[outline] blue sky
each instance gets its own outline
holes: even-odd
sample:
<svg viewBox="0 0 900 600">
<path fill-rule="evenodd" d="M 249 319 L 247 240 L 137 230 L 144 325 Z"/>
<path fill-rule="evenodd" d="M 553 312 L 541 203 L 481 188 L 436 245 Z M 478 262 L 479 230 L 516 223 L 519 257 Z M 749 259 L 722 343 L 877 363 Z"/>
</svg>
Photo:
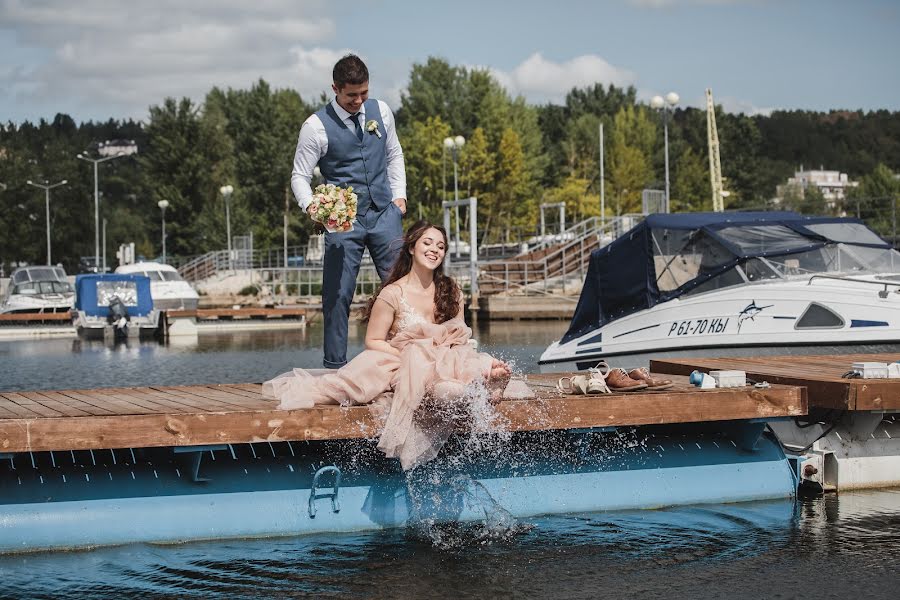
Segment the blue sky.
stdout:
<svg viewBox="0 0 900 600">
<path fill-rule="evenodd" d="M 0 122 L 51 118 L 60 111 L 80 120 L 130 117 L 145 119 L 148 106 L 171 96 L 187 96 L 199 101 L 212 86 L 245 88 L 261 77 L 278 87 L 292 87 L 309 99 L 328 88 L 332 63 L 349 50 L 360 53 L 370 65 L 372 91 L 396 107 L 413 64 L 438 55 L 454 64 L 491 69 L 512 94 L 523 94 L 531 103 L 560 102 L 569 88 L 599 82 L 636 86 L 641 98 L 676 90 L 685 105 L 701 105 L 705 87 L 712 87 L 717 101 L 733 112 L 764 113 L 774 109 L 900 109 L 900 83 L 895 62 L 900 54 L 900 3 L 884 0 L 839 1 L 835 0 L 574 0 L 505 2 L 462 0 L 450 2 L 387 0 L 337 4 L 316 0 L 77 0 L 0 0 Z"/>
</svg>

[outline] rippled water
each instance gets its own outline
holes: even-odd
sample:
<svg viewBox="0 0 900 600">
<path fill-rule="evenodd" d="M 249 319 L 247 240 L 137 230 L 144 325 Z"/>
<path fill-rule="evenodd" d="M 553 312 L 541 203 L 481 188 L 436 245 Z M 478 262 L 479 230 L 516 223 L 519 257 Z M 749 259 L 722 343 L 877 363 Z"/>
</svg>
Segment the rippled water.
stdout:
<svg viewBox="0 0 900 600">
<path fill-rule="evenodd" d="M 0 588 L 7 597 L 91 598 L 96 597 L 241 597 L 508 598 L 517 597 L 556 598 L 895 598 L 899 578 L 896 555 L 900 548 L 900 489 L 833 495 L 795 505 L 787 501 L 547 517 L 532 520 L 514 536 L 493 540 L 461 526 L 454 544 L 441 548 L 409 531 L 196 543 L 174 546 L 135 545 L 67 553 L 48 553 L 0 557 Z"/>
<path fill-rule="evenodd" d="M 304 330 L 239 332 L 200 335 L 195 337 L 175 338 L 165 344 L 151 341 L 108 344 L 102 341 L 86 341 L 78 339 L 43 339 L 0 342 L 0 391 L 127 386 L 262 382 L 295 367 L 321 368 L 322 326 L 314 324 Z M 507 323 L 481 324 L 475 332 L 484 350 L 510 360 L 521 370 L 534 370 L 539 356 L 549 342 L 561 336 L 568 324 L 562 321 Z M 364 327 L 352 325 L 349 333 L 348 358 L 363 350 Z"/>
<path fill-rule="evenodd" d="M 489 523 L 352 534 L 163 545 L 140 544 L 84 551 L 0 556 L 0 598 L 179 597 L 218 598 L 268 597 L 481 598 L 672 598 L 895 598 L 900 581 L 896 558 L 900 553 L 900 490 L 843 493 L 797 503 L 783 501 L 555 516 L 506 523 L 501 513 Z M 166 345 L 151 343 L 112 346 L 68 340 L 0 342 L 0 390 L 261 381 L 295 366 L 319 367 L 322 329 L 312 326 L 307 331 L 205 335 L 191 342 Z M 543 323 L 495 323 L 476 330 L 483 349 L 502 355 L 528 371 L 548 342 L 563 333 L 565 322 Z M 361 349 L 362 329 L 351 337 L 351 355 Z"/>
</svg>

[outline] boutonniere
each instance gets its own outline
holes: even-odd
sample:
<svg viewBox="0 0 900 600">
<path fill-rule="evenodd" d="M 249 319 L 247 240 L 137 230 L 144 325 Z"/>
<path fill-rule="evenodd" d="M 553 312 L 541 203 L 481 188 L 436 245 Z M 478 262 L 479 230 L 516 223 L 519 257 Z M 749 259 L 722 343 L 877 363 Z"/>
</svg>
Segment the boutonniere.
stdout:
<svg viewBox="0 0 900 600">
<path fill-rule="evenodd" d="M 377 121 L 373 120 L 368 120 L 365 127 L 367 132 L 376 134 L 375 135 L 379 138 L 383 137 L 379 129 L 378 130 L 378 125 Z"/>
</svg>

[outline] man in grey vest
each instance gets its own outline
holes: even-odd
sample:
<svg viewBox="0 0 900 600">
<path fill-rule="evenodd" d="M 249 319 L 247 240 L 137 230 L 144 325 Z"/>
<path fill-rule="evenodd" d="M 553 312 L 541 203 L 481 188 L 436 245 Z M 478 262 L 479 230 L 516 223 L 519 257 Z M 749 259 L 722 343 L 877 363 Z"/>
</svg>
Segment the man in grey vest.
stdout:
<svg viewBox="0 0 900 600">
<path fill-rule="evenodd" d="M 311 179 L 317 163 L 326 182 L 342 187 L 351 186 L 358 197 L 358 210 L 353 232 L 325 233 L 325 245 L 322 294 L 324 321 L 324 367 L 338 368 L 346 364 L 348 319 L 363 251 L 367 247 L 382 281 L 386 278 L 396 258 L 403 233 L 401 218 L 406 211 L 406 183 L 404 158 L 396 133 L 393 114 L 385 102 L 368 98 L 369 70 L 359 57 L 348 54 L 336 63 L 333 70 L 334 99 L 306 120 L 302 125 L 294 158 L 291 184 L 293 192 L 302 209 L 308 210 L 312 200 Z"/>
</svg>

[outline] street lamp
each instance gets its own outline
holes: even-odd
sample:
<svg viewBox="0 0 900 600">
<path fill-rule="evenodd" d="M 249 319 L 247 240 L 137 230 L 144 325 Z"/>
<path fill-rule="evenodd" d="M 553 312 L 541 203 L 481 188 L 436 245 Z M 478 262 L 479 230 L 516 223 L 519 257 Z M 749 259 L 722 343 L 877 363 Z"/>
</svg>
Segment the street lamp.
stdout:
<svg viewBox="0 0 900 600">
<path fill-rule="evenodd" d="M 166 238 L 165 217 L 165 213 L 166 209 L 169 205 L 169 202 L 164 199 L 158 202 L 158 206 L 161 210 L 162 228 L 161 227 L 162 249 L 162 261 L 164 264 L 167 262 L 166 257 Z"/>
<path fill-rule="evenodd" d="M 100 237 L 99 214 L 98 169 L 98 163 L 133 154 L 137 152 L 137 147 L 133 141 L 118 141 L 114 142 L 106 141 L 98 146 L 98 152 L 102 158 L 96 159 L 88 157 L 85 153 L 80 153 L 75 156 L 79 159 L 93 163 L 94 171 L 95 227 L 95 264 L 99 271 L 100 261 Z"/>
<path fill-rule="evenodd" d="M 230 198 L 234 190 L 233 186 L 229 185 L 223 185 L 219 190 L 225 200 L 226 212 L 226 230 L 227 240 L 228 258 L 229 270 L 232 270 L 232 256 L 230 222 Z"/>
<path fill-rule="evenodd" d="M 35 183 L 30 180 L 27 180 L 26 184 L 45 190 L 46 227 L 47 231 L 47 265 L 52 265 L 51 252 L 50 216 L 49 204 L 50 206 L 50 197 L 49 190 L 63 185 L 67 184 L 67 179 L 51 185 L 45 180 L 44 184 Z"/>
<path fill-rule="evenodd" d="M 680 99 L 677 93 L 671 92 L 666 95 L 665 99 L 658 95 L 653 97 L 650 102 L 651 107 L 657 110 L 662 110 L 663 114 L 664 128 L 665 177 L 665 212 L 670 213 L 670 196 L 669 173 L 668 142 L 667 122 L 668 118 L 668 112 L 673 111 Z"/>
<path fill-rule="evenodd" d="M 465 144 L 465 138 L 460 135 L 453 137 L 446 137 L 443 142 L 444 148 L 451 151 L 454 168 L 454 201 L 458 203 L 459 199 L 458 192 L 458 153 Z M 459 208 L 458 204 L 454 207 L 456 220 L 455 231 L 456 234 L 455 255 L 458 259 L 460 255 L 460 219 Z"/>
</svg>

